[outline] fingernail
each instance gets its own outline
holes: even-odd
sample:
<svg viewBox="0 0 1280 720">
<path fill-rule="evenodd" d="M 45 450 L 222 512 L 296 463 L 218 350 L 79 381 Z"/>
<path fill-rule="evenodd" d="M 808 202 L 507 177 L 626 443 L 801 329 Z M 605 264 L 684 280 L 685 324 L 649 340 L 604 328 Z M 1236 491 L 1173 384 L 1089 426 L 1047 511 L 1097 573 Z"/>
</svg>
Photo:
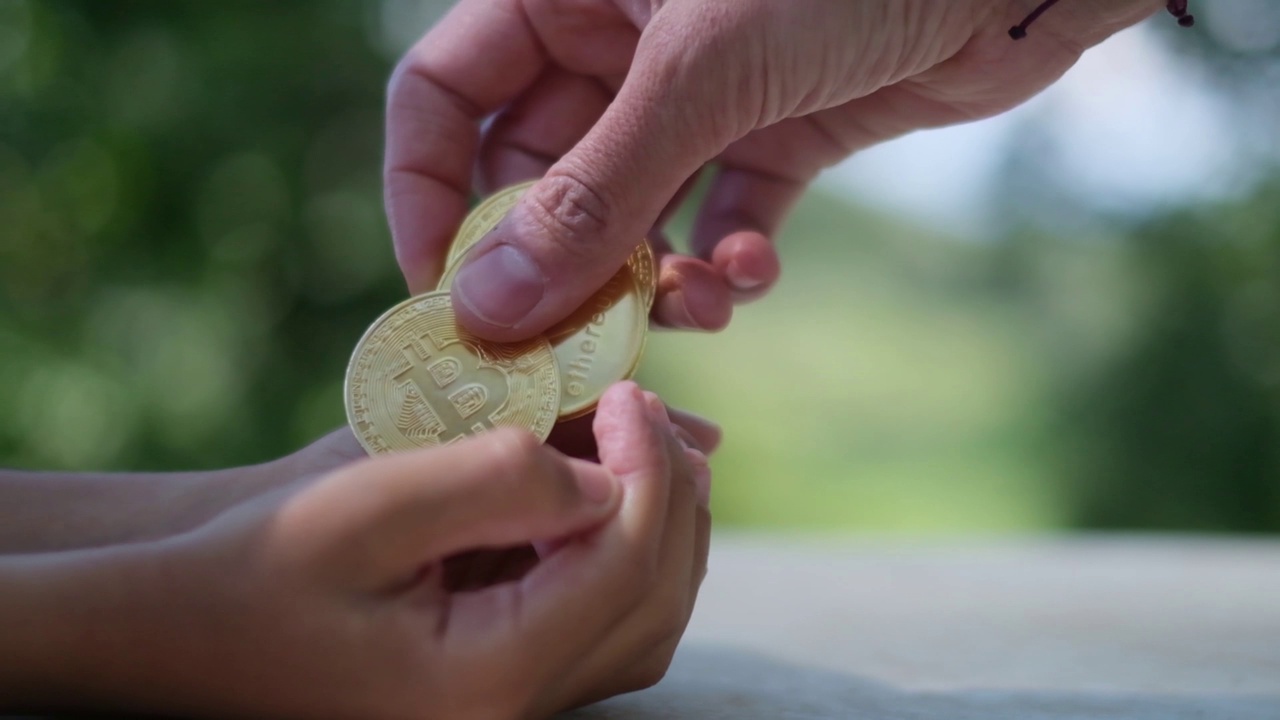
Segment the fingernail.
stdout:
<svg viewBox="0 0 1280 720">
<path fill-rule="evenodd" d="M 545 559 L 567 544 L 566 538 L 557 538 L 557 539 L 542 541 L 535 541 L 532 544 L 536 553 L 540 559 Z"/>
<path fill-rule="evenodd" d="M 654 315 L 664 326 L 674 329 L 680 329 L 695 330 L 699 329 L 689 313 L 688 306 L 683 290 L 674 290 L 664 295 L 660 295 L 656 303 L 659 309 Z"/>
<path fill-rule="evenodd" d="M 711 472 L 706 455 L 695 449 L 685 449 L 685 456 L 692 469 L 697 501 L 699 505 L 705 508 L 709 507 L 711 491 Z"/>
<path fill-rule="evenodd" d="M 653 422 L 663 424 L 664 426 L 670 423 L 666 410 L 665 404 L 661 401 L 655 393 L 645 391 L 644 396 L 649 417 Z"/>
<path fill-rule="evenodd" d="M 681 442 L 684 447 L 694 449 L 701 449 L 697 440 L 688 430 L 673 422 L 669 427 L 677 439 Z"/>
<path fill-rule="evenodd" d="M 590 504 L 600 506 L 609 504 L 617 491 L 618 482 L 612 475 L 606 472 L 589 472 L 578 476 L 578 488 L 583 498 Z"/>
<path fill-rule="evenodd" d="M 742 291 L 750 291 L 758 288 L 765 284 L 764 280 L 750 276 L 741 269 L 736 262 L 730 262 L 725 269 L 725 276 L 728 282 L 735 290 Z"/>
<path fill-rule="evenodd" d="M 723 429 L 720 424 L 704 416 L 688 411 L 677 411 L 677 416 L 682 424 L 691 425 L 695 427 L 698 431 L 713 435 L 719 436 L 723 434 Z"/>
<path fill-rule="evenodd" d="M 499 245 L 467 263 L 460 271 L 454 283 L 459 301 L 482 320 L 496 327 L 509 328 L 520 322 L 541 300 L 545 291 L 545 280 L 539 268 L 523 250 L 513 245 Z"/>
<path fill-rule="evenodd" d="M 688 282 L 682 289 L 681 298 L 683 305 L 683 314 L 687 319 L 690 328 L 706 332 L 708 329 L 705 323 L 706 317 L 699 319 L 693 311 L 694 307 L 710 308 L 714 306 L 717 300 L 715 293 L 703 283 Z"/>
</svg>

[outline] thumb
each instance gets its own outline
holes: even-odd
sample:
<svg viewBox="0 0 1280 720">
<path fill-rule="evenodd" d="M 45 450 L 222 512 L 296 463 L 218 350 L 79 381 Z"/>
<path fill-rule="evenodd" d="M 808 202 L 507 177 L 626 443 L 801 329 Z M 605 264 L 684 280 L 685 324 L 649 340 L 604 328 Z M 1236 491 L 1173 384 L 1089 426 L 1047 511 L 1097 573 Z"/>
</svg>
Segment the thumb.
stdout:
<svg viewBox="0 0 1280 720">
<path fill-rule="evenodd" d="M 500 429 L 442 448 L 391 455 L 348 466 L 290 504 L 281 520 L 284 526 L 301 530 L 317 564 L 364 588 L 394 587 L 417 572 L 421 566 L 469 550 L 506 548 L 583 532 L 603 522 L 615 512 L 622 496 L 620 483 L 602 466 L 570 459 L 540 444 L 533 435 L 514 430 Z"/>
<path fill-rule="evenodd" d="M 567 317 L 613 276 L 651 229 L 665 207 L 689 177 L 750 128 L 722 101 L 727 85 L 722 79 L 724 62 L 709 62 L 715 36 L 725 34 L 713 27 L 700 31 L 660 11 L 643 33 L 631 70 L 618 95 L 586 136 L 525 193 L 517 206 L 469 253 L 452 286 L 454 308 L 462 324 L 481 337 L 506 343 L 534 336 Z"/>
</svg>

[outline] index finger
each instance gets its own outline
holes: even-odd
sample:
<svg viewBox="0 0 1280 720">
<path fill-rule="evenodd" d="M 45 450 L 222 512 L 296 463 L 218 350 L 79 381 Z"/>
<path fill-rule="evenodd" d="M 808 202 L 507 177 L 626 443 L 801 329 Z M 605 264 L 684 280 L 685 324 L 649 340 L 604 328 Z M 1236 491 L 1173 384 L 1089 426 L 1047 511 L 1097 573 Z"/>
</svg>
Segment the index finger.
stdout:
<svg viewBox="0 0 1280 720">
<path fill-rule="evenodd" d="M 402 59 L 393 74 L 388 89 L 384 184 L 384 198 L 398 261 L 412 294 L 431 290 L 441 271 L 446 249 L 468 209 L 472 168 L 479 142 L 479 122 L 532 85 L 547 62 L 520 0 L 462 0 Z"/>
</svg>

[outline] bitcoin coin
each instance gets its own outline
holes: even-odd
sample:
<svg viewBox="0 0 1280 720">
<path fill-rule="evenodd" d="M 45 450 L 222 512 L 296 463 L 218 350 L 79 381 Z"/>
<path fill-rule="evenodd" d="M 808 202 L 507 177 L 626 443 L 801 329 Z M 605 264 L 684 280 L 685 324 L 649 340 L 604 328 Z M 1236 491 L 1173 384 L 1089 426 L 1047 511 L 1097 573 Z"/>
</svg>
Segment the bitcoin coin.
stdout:
<svg viewBox="0 0 1280 720">
<path fill-rule="evenodd" d="M 446 261 L 446 266 L 455 264 L 472 247 L 497 226 L 501 220 L 518 202 L 523 193 L 537 181 L 535 180 L 504 188 L 485 200 L 470 212 L 464 220 L 450 248 Z"/>
<path fill-rule="evenodd" d="M 457 324 L 448 292 L 436 292 L 412 298 L 392 307 L 372 324 L 356 346 L 349 365 L 344 388 L 348 421 L 361 445 L 372 455 L 447 444 L 496 427 L 521 427 L 545 441 L 559 415 L 561 390 L 560 373 L 549 341 L 544 337 L 513 344 L 490 343 L 473 335 Z"/>
<path fill-rule="evenodd" d="M 570 316 L 544 333 L 551 343 L 561 375 L 560 420 L 566 420 L 581 416 L 593 410 L 600 397 L 611 384 L 630 378 L 638 367 L 647 337 L 648 298 L 629 262 Z M 440 291 L 447 291 L 461 266 L 459 261 L 448 268 L 441 280 Z M 643 271 L 644 263 L 642 259 L 639 264 Z"/>
</svg>

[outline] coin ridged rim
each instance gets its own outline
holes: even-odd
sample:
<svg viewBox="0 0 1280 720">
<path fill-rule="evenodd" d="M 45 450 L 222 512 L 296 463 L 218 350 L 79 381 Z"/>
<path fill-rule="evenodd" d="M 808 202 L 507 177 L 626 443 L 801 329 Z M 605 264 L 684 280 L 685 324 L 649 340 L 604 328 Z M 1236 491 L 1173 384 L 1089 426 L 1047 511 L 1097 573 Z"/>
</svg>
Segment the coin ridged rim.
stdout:
<svg viewBox="0 0 1280 720">
<path fill-rule="evenodd" d="M 450 246 L 446 261 L 446 267 L 454 264 L 487 233 L 487 231 L 468 241 L 464 249 L 458 250 L 463 243 L 459 242 L 464 238 L 476 234 L 475 226 L 483 224 L 489 214 L 495 211 L 495 207 L 508 203 L 515 196 L 509 207 L 504 208 L 493 227 L 518 203 L 522 194 L 535 184 L 538 180 L 531 180 L 501 189 L 484 200 L 468 213 Z"/>
<path fill-rule="evenodd" d="M 450 310 L 452 306 L 449 290 L 428 292 L 408 298 L 390 307 L 368 326 L 357 342 L 350 356 L 343 383 L 343 400 L 348 426 L 363 449 L 371 456 L 378 456 L 386 453 L 368 445 L 359 428 L 359 423 L 355 413 L 351 386 L 359 359 L 373 336 L 388 320 L 398 313 L 413 305 L 438 297 L 449 300 Z M 559 420 L 559 400 L 561 396 L 561 372 L 551 343 L 545 336 L 540 335 L 513 345 L 529 344 L 537 346 L 550 358 L 552 390 L 556 403 L 557 411 L 547 423 L 534 427 L 521 426 L 542 441 L 546 440 L 554 426 Z M 488 342 L 474 335 L 459 325 L 459 334 L 468 336 L 479 346 L 502 344 Z M 423 448 L 438 447 L 424 444 Z"/>
<path fill-rule="evenodd" d="M 656 256 L 649 242 L 645 239 L 628 258 L 627 262 L 631 267 L 637 283 L 644 295 L 646 308 L 651 311 L 656 298 L 657 284 L 657 263 Z"/>
</svg>

